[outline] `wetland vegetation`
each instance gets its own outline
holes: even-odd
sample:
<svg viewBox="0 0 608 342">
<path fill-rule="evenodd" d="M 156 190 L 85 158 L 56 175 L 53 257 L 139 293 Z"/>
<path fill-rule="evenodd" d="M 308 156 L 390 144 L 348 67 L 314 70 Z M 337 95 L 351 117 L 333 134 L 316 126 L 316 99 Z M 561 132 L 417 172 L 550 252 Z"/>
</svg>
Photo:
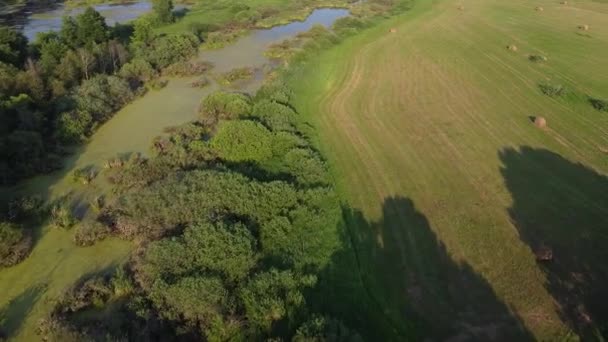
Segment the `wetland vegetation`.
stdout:
<svg viewBox="0 0 608 342">
<path fill-rule="evenodd" d="M 195 1 L 178 11 L 170 0 L 154 0 L 146 14 L 133 21 L 115 25 L 94 7 L 61 19 L 61 25 L 30 40 L 14 28 L 0 28 L 0 173 L 2 182 L 0 240 L 0 338 L 29 341 L 186 340 L 398 341 L 411 340 L 602 340 L 607 336 L 605 230 L 608 226 L 607 95 L 605 33 L 606 3 L 581 0 L 577 3 L 474 1 L 464 5 L 456 0 L 417 2 L 406 0 L 315 0 Z"/>
</svg>

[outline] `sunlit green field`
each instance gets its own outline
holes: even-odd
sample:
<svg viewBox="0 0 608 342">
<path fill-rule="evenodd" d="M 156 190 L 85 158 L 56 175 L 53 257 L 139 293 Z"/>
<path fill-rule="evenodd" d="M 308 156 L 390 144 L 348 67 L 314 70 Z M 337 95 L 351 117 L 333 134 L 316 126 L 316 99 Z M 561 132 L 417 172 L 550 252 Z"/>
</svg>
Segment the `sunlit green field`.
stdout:
<svg viewBox="0 0 608 342">
<path fill-rule="evenodd" d="M 380 314 L 398 323 L 417 319 L 428 324 L 424 330 L 432 335 L 470 339 L 543 340 L 594 338 L 607 327 L 606 305 L 608 204 L 608 113 L 594 109 L 589 99 L 608 97 L 608 3 L 588 1 L 547 1 L 447 0 L 416 3 L 413 10 L 326 52 L 293 77 L 300 112 L 305 112 L 319 131 L 319 145 L 329 159 L 344 202 L 352 240 L 359 257 L 360 274 L 370 293 L 386 309 Z M 540 92 L 539 83 L 564 86 L 564 96 L 550 97 Z M 545 117 L 548 127 L 538 128 L 531 121 L 538 116 Z M 535 253 L 540 255 L 551 250 L 552 260 L 538 263 Z M 547 58 L 532 62 L 530 55 Z M 515 44 L 517 51 L 507 49 Z"/>
</svg>

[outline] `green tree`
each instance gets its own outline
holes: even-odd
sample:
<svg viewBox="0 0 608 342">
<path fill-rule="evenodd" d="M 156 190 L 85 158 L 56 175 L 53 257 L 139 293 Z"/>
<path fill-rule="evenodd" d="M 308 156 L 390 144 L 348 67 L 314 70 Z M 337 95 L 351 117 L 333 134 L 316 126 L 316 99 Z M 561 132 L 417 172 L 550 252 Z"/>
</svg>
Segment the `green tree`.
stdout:
<svg viewBox="0 0 608 342">
<path fill-rule="evenodd" d="M 173 4 L 172 0 L 153 0 L 153 10 L 156 16 L 157 20 L 161 23 L 169 23 L 173 21 L 173 14 L 172 12 L 173 8 Z"/>
<path fill-rule="evenodd" d="M 61 41 L 72 48 L 79 47 L 79 36 L 78 29 L 79 31 L 78 25 L 76 21 L 73 17 L 67 16 L 62 17 L 62 23 L 60 33 Z"/>
<path fill-rule="evenodd" d="M 143 83 L 148 81 L 155 77 L 156 72 L 152 66 L 145 60 L 141 58 L 134 58 L 129 62 L 123 65 L 119 72 L 119 76 L 129 81 L 132 87 L 137 87 Z"/>
<path fill-rule="evenodd" d="M 155 37 L 151 21 L 148 17 L 141 17 L 134 21 L 134 29 L 133 34 L 131 38 L 131 42 L 137 45 L 142 46 L 147 46 L 151 44 Z"/>
<path fill-rule="evenodd" d="M 56 134 L 59 140 L 65 143 L 74 143 L 82 141 L 88 134 L 92 123 L 92 117 L 88 112 L 84 111 L 72 110 L 74 111 L 65 112 L 60 114 L 56 122 Z"/>
<path fill-rule="evenodd" d="M 87 7 L 84 12 L 76 17 L 77 27 L 78 28 L 77 35 L 80 46 L 91 46 L 92 44 L 106 42 L 110 37 L 110 31 L 105 23 L 105 19 L 101 14 L 91 7 Z"/>
<path fill-rule="evenodd" d="M 114 112 L 121 108 L 132 100 L 134 96 L 127 82 L 119 77 L 100 74 L 95 76 L 90 79 L 83 82 L 76 91 L 75 98 L 76 103 L 79 110 L 90 113 L 95 122 L 104 122 L 108 120 Z"/>
<path fill-rule="evenodd" d="M 4 26 L 0 26 L 0 62 L 11 64 L 18 67 L 21 67 L 27 55 L 27 48 L 28 44 L 27 40 L 23 34 L 8 27 Z"/>
<path fill-rule="evenodd" d="M 19 70 L 12 65 L 0 61 L 0 98 L 7 96 L 13 95 L 15 92 L 15 77 Z"/>
<path fill-rule="evenodd" d="M 197 48 L 200 42 L 198 38 L 192 34 L 180 34 L 176 35 L 171 35 L 161 36 L 154 39 L 151 46 L 148 48 L 137 50 L 137 55 L 140 57 L 145 59 L 158 69 L 162 69 L 172 64 L 186 60 L 196 55 L 198 51 Z"/>
<path fill-rule="evenodd" d="M 63 56 L 65 55 L 69 48 L 64 42 L 60 35 L 56 32 L 49 32 L 45 33 L 40 33 L 37 38 L 35 45 L 40 56 L 39 59 L 39 63 L 43 71 L 47 75 L 52 75 L 55 69 L 60 62 Z"/>
</svg>

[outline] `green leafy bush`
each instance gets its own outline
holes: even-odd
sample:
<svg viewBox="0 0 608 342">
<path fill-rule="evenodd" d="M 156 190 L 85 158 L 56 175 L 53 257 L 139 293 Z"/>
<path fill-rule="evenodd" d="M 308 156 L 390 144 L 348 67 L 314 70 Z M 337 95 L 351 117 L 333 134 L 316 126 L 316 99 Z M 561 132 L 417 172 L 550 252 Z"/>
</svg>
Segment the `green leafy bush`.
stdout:
<svg viewBox="0 0 608 342">
<path fill-rule="evenodd" d="M 127 81 L 121 78 L 114 76 L 110 76 L 99 74 L 90 79 L 84 81 L 78 88 L 75 95 L 75 100 L 79 110 L 89 113 L 94 121 L 101 123 L 107 121 L 119 109 L 134 99 L 134 95 Z"/>
<path fill-rule="evenodd" d="M 163 69 L 163 75 L 183 77 L 200 75 L 211 69 L 212 65 L 208 62 L 198 61 L 192 60 L 185 62 L 180 62 L 172 64 Z"/>
<path fill-rule="evenodd" d="M 58 202 L 51 207 L 50 216 L 51 225 L 56 228 L 67 229 L 71 228 L 77 221 L 75 217 L 72 212 L 71 208 L 65 203 Z"/>
<path fill-rule="evenodd" d="M 210 125 L 214 125 L 220 120 L 230 120 L 245 116 L 250 113 L 252 104 L 251 103 L 251 99 L 246 95 L 238 93 L 216 92 L 204 98 L 201 104 L 200 111 L 203 121 Z"/>
<path fill-rule="evenodd" d="M 272 156 L 271 141 L 271 134 L 265 127 L 256 122 L 245 120 L 239 120 L 237 121 L 227 121 L 220 124 L 217 132 L 211 141 L 211 147 L 218 152 L 221 158 L 228 161 L 237 162 L 250 161 L 261 162 L 268 159 Z"/>
<path fill-rule="evenodd" d="M 76 182 L 83 184 L 88 184 L 97 176 L 98 172 L 95 168 L 91 166 L 89 166 L 85 167 L 79 168 L 73 171 L 72 176 L 73 180 Z"/>
<path fill-rule="evenodd" d="M 545 62 L 548 60 L 547 57 L 540 55 L 531 55 L 527 58 L 531 61 L 535 63 L 540 63 Z"/>
<path fill-rule="evenodd" d="M 595 98 L 590 98 L 589 101 L 594 108 L 600 111 L 608 112 L 608 100 L 606 100 Z"/>
<path fill-rule="evenodd" d="M 75 143 L 84 141 L 89 134 L 92 126 L 93 120 L 89 112 L 78 110 L 72 110 L 72 111 L 61 113 L 56 123 L 56 133 L 58 138 L 65 143 Z"/>
<path fill-rule="evenodd" d="M 76 227 L 74 234 L 74 241 L 76 245 L 83 247 L 92 245 L 99 241 L 103 240 L 110 235 L 111 229 L 105 225 L 99 222 L 95 221 L 86 221 L 88 222 L 83 222 Z"/>
<path fill-rule="evenodd" d="M 223 74 L 218 77 L 218 82 L 225 85 L 229 85 L 237 81 L 242 80 L 248 79 L 253 77 L 254 71 L 251 67 L 243 67 L 241 68 L 236 68 L 227 72 Z"/>
<path fill-rule="evenodd" d="M 144 257 L 145 263 L 143 270 L 144 279 L 151 283 L 160 277 L 172 277 L 198 273 L 210 272 L 220 274 L 227 282 L 234 282 L 244 278 L 257 263 L 256 242 L 250 231 L 242 224 L 229 225 L 221 224 L 195 224 L 188 227 L 181 238 L 169 240 L 162 240 L 151 244 Z"/>
<path fill-rule="evenodd" d="M 259 119 L 263 124 L 271 130 L 276 132 L 281 131 L 295 131 L 295 127 L 297 119 L 295 111 L 291 108 L 283 104 L 269 100 L 262 100 L 255 103 L 252 112 L 252 116 Z"/>
<path fill-rule="evenodd" d="M 546 83 L 541 83 L 540 85 L 539 83 L 539 88 L 543 94 L 553 97 L 560 97 L 564 95 L 565 95 L 566 91 L 565 87 L 561 85 Z"/>
<path fill-rule="evenodd" d="M 287 317 L 292 317 L 299 313 L 304 309 L 305 301 L 302 290 L 307 287 L 311 287 L 316 282 L 316 278 L 311 276 L 300 277 L 288 271 L 280 271 L 272 269 L 267 272 L 256 274 L 240 292 L 240 296 L 245 308 L 250 324 L 262 331 L 270 331 L 272 324 Z"/>
<path fill-rule="evenodd" d="M 144 83 L 149 81 L 156 77 L 157 73 L 150 63 L 142 58 L 136 58 L 122 66 L 119 72 L 119 76 L 128 81 L 132 87 L 137 87 Z"/>
<path fill-rule="evenodd" d="M 32 247 L 32 241 L 31 236 L 23 231 L 23 229 L 14 224 L 6 222 L 0 222 L 0 267 L 7 267 L 15 265 L 27 257 Z"/>
<path fill-rule="evenodd" d="M 191 82 L 190 85 L 191 87 L 196 88 L 203 88 L 209 85 L 209 80 L 205 77 L 203 77 L 199 79 Z"/>
<path fill-rule="evenodd" d="M 185 61 L 196 55 L 198 51 L 198 46 L 200 43 L 199 38 L 192 34 L 178 34 L 176 35 L 169 35 L 156 37 L 149 46 L 142 47 L 137 53 L 138 56 L 145 59 L 153 65 L 158 70 L 163 69 L 172 64 Z"/>
<path fill-rule="evenodd" d="M 298 182 L 304 185 L 319 185 L 328 184 L 327 170 L 324 164 L 316 153 L 308 149 L 293 149 L 286 154 L 284 162 L 285 166 L 285 170 L 291 174 L 293 174 Z"/>
</svg>

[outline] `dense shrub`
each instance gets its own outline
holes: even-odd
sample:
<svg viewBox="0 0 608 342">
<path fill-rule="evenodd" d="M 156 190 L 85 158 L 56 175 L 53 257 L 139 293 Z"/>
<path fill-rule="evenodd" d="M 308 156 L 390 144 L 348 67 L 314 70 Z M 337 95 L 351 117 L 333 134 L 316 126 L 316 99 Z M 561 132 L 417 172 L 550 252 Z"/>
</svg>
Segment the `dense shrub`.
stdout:
<svg viewBox="0 0 608 342">
<path fill-rule="evenodd" d="M 156 77 L 157 73 L 156 71 L 149 62 L 141 58 L 136 58 L 123 65 L 119 72 L 119 76 L 128 81 L 133 88 L 139 86 L 144 83 L 149 81 Z"/>
<path fill-rule="evenodd" d="M 89 80 L 85 80 L 76 91 L 75 99 L 79 110 L 89 113 L 94 121 L 99 123 L 107 121 L 114 113 L 132 100 L 134 95 L 129 85 L 125 80 L 115 76 L 100 75 L 95 76 Z"/>
<path fill-rule="evenodd" d="M 541 83 L 540 85 L 539 83 L 539 88 L 543 94 L 553 97 L 559 97 L 563 96 L 566 92 L 565 86 L 547 83 Z"/>
<path fill-rule="evenodd" d="M 222 159 L 233 162 L 241 162 L 248 161 L 261 162 L 267 160 L 272 156 L 271 141 L 271 134 L 265 127 L 256 122 L 245 120 L 238 120 L 236 121 L 227 121 L 220 124 L 217 132 L 211 142 L 211 147 L 216 150 Z"/>
<path fill-rule="evenodd" d="M 199 40 L 195 35 L 189 34 L 179 34 L 173 35 L 160 36 L 154 39 L 150 46 L 144 47 L 137 52 L 138 56 L 145 59 L 153 65 L 157 69 L 163 69 L 172 64 L 179 62 L 185 61 L 196 55 L 198 51 Z"/>
<path fill-rule="evenodd" d="M 168 66 L 162 71 L 163 75 L 172 76 L 177 76 L 181 77 L 201 75 L 207 71 L 211 68 L 211 64 L 207 62 L 193 60 L 186 62 L 180 62 L 172 64 Z"/>
<path fill-rule="evenodd" d="M 72 177 L 75 182 L 83 184 L 88 184 L 97 176 L 98 172 L 94 167 L 90 166 L 75 169 L 72 173 Z"/>
<path fill-rule="evenodd" d="M 295 134 L 288 132 L 281 131 L 273 134 L 272 148 L 273 156 L 281 159 L 291 150 L 299 147 L 304 148 L 308 147 L 307 141 L 301 137 Z"/>
<path fill-rule="evenodd" d="M 196 273 L 211 272 L 221 274 L 226 281 L 233 282 L 245 278 L 257 262 L 257 248 L 255 239 L 250 231 L 242 224 L 227 225 L 223 224 L 196 224 L 188 227 L 181 238 L 162 240 L 151 244 L 147 250 L 144 259 L 145 263 L 142 269 L 142 275 L 150 284 L 162 276 L 167 277 L 181 276 Z"/>
<path fill-rule="evenodd" d="M 4 26 L 0 26 L 0 62 L 20 66 L 24 61 L 27 54 L 27 38 L 20 32 L 16 31 Z"/>
<path fill-rule="evenodd" d="M 97 242 L 102 240 L 109 236 L 111 232 L 111 229 L 105 225 L 99 222 L 95 221 L 86 221 L 88 222 L 83 222 L 76 227 L 74 234 L 74 241 L 76 245 L 84 247 L 85 246 L 90 246 Z"/>
<path fill-rule="evenodd" d="M 9 220 L 14 221 L 21 221 L 30 219 L 37 219 L 44 215 L 45 211 L 42 198 L 37 195 L 32 196 L 26 196 L 13 199 L 8 203 L 8 209 L 7 216 Z"/>
<path fill-rule="evenodd" d="M 229 85 L 237 81 L 247 79 L 253 77 L 254 71 L 251 67 L 243 67 L 241 68 L 236 68 L 225 73 L 219 76 L 218 82 L 225 85 Z"/>
<path fill-rule="evenodd" d="M 62 201 L 58 201 L 56 204 L 52 205 L 50 212 L 50 223 L 52 227 L 63 229 L 68 229 L 72 227 L 77 221 L 75 217 L 72 212 L 72 209 L 67 204 Z"/>
<path fill-rule="evenodd" d="M 243 35 L 247 31 L 243 30 L 234 30 L 226 30 L 210 32 L 205 37 L 203 46 L 208 49 L 218 49 L 225 46 L 230 43 L 234 41 L 239 37 Z"/>
<path fill-rule="evenodd" d="M 334 318 L 323 316 L 313 316 L 312 318 L 301 325 L 297 330 L 292 342 L 330 341 L 337 342 L 361 342 L 365 340 L 355 331 L 349 328 L 342 322 Z"/>
<path fill-rule="evenodd" d="M 238 93 L 216 92 L 203 99 L 200 110 L 201 115 L 204 122 L 212 125 L 216 123 L 220 120 L 228 120 L 243 117 L 251 112 L 251 99 L 246 95 Z"/>
<path fill-rule="evenodd" d="M 540 55 L 531 55 L 527 58 L 531 61 L 535 63 L 541 63 L 547 61 L 547 57 Z"/>
<path fill-rule="evenodd" d="M 363 29 L 369 26 L 369 23 L 359 18 L 351 17 L 347 17 L 341 18 L 335 21 L 332 27 L 335 33 L 340 36 L 346 36 L 354 34 Z"/>
<path fill-rule="evenodd" d="M 256 101 L 267 100 L 273 101 L 281 104 L 288 105 L 293 95 L 292 90 L 288 88 L 285 84 L 281 82 L 276 81 L 266 83 L 256 92 L 255 99 Z"/>
<path fill-rule="evenodd" d="M 266 272 L 260 273 L 253 277 L 240 292 L 240 296 L 245 308 L 249 322 L 253 327 L 263 332 L 271 330 L 272 324 L 287 317 L 294 317 L 304 309 L 305 303 L 304 296 L 302 292 L 304 288 L 313 286 L 317 279 L 313 276 L 298 276 L 289 271 L 279 271 L 274 268 Z"/>
<path fill-rule="evenodd" d="M 252 116 L 259 119 L 263 124 L 271 130 L 276 132 L 281 131 L 295 131 L 296 120 L 297 120 L 295 111 L 291 108 L 283 104 L 269 100 L 262 100 L 255 103 L 252 112 Z"/>
<path fill-rule="evenodd" d="M 32 247 L 32 240 L 30 234 L 23 231 L 23 229 L 13 224 L 6 222 L 0 222 L 0 267 L 6 267 L 15 265 L 27 257 Z"/>
<path fill-rule="evenodd" d="M 308 149 L 293 149 L 286 154 L 284 163 L 285 167 L 285 171 L 295 176 L 296 180 L 303 185 L 319 185 L 328 184 L 327 171 L 324 164 L 316 153 Z"/>
<path fill-rule="evenodd" d="M 266 56 L 272 59 L 283 60 L 287 60 L 291 58 L 296 52 L 296 50 L 300 43 L 300 39 L 290 39 L 280 42 L 272 44 L 268 47 L 264 53 Z"/>
<path fill-rule="evenodd" d="M 209 79 L 205 78 L 207 77 L 203 77 L 191 82 L 190 85 L 191 87 L 196 88 L 203 88 L 210 84 Z"/>
<path fill-rule="evenodd" d="M 89 112 L 80 110 L 72 110 L 60 114 L 56 124 L 57 128 L 56 129 L 57 138 L 64 143 L 77 143 L 86 139 L 90 132 L 90 128 L 92 127 L 93 119 Z"/>
<path fill-rule="evenodd" d="M 589 101 L 594 108 L 600 111 L 608 112 L 608 100 L 606 100 L 595 98 L 590 98 Z"/>
</svg>

